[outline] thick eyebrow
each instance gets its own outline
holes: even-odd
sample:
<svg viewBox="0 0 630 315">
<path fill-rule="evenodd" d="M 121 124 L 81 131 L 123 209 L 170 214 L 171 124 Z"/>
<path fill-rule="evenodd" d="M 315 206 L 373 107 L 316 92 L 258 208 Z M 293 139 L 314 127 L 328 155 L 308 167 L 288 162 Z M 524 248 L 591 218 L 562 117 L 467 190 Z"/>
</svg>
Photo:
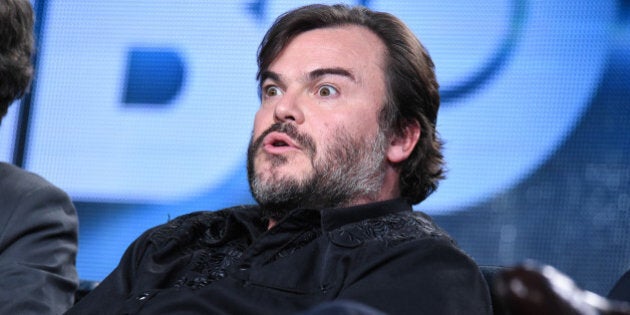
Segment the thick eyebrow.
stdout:
<svg viewBox="0 0 630 315">
<path fill-rule="evenodd" d="M 337 67 L 335 68 L 326 68 L 318 69 L 311 71 L 308 75 L 309 80 L 313 81 L 323 76 L 328 75 L 336 75 L 346 77 L 355 82 L 356 82 L 356 78 L 353 76 L 351 72 L 343 68 Z"/>
<path fill-rule="evenodd" d="M 270 79 L 276 81 L 280 81 L 280 75 L 274 72 L 267 70 L 266 70 L 262 72 L 260 78 L 260 84 L 262 84 L 265 80 Z"/>
</svg>

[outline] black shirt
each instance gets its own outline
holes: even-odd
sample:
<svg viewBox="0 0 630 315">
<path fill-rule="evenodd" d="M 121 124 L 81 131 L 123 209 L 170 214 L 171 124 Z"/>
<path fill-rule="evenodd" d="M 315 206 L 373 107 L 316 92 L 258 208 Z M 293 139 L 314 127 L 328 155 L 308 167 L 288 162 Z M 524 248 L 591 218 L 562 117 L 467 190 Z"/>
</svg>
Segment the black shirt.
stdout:
<svg viewBox="0 0 630 315">
<path fill-rule="evenodd" d="M 412 211 L 411 206 L 402 199 L 345 208 L 317 210 L 297 209 L 267 231 L 267 221 L 261 219 L 257 206 L 241 206 L 214 212 L 197 212 L 179 217 L 166 224 L 148 230 L 128 248 L 119 265 L 96 289 L 77 304 L 67 314 L 169 314 L 180 313 L 221 314 L 293 314 L 326 301 L 341 299 L 357 301 L 390 314 L 491 314 L 490 299 L 486 284 L 474 262 L 453 244 L 451 239 L 424 214 Z"/>
</svg>

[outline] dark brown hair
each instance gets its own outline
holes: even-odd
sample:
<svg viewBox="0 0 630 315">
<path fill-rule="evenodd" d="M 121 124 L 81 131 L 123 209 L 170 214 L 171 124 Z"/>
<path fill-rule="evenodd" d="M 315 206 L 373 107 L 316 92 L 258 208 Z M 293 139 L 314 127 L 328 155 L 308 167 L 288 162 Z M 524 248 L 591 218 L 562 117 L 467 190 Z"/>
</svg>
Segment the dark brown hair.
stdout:
<svg viewBox="0 0 630 315">
<path fill-rule="evenodd" d="M 302 33 L 314 29 L 354 25 L 365 27 L 373 32 L 382 40 L 386 47 L 385 74 L 387 98 L 379 117 L 380 127 L 388 134 L 402 135 L 410 124 L 417 122 L 421 129 L 420 139 L 409 158 L 399 165 L 401 169 L 400 183 L 401 195 L 414 204 L 423 200 L 437 188 L 439 180 L 444 177 L 443 158 L 441 151 L 442 144 L 436 131 L 436 123 L 440 100 L 434 69 L 434 64 L 427 51 L 409 28 L 399 18 L 387 13 L 373 11 L 361 6 L 334 5 L 330 6 L 317 4 L 298 8 L 279 16 L 263 38 L 258 51 L 258 80 L 281 51 L 293 38 Z"/>
<path fill-rule="evenodd" d="M 31 59 L 34 47 L 33 31 L 34 17 L 33 10 L 28 0 L 3 0 L 0 6 L 0 120 L 6 113 L 9 106 L 13 100 L 22 96 L 28 88 L 33 74 L 33 70 Z"/>
</svg>

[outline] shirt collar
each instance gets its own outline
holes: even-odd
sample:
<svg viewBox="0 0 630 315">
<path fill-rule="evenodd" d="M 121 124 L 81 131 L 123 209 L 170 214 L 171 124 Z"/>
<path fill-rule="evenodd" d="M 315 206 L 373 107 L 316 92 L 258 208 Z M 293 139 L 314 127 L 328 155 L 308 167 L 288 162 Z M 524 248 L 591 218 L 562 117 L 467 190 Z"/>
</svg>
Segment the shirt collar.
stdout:
<svg viewBox="0 0 630 315">
<path fill-rule="evenodd" d="M 320 210 L 321 216 L 321 225 L 323 230 L 326 231 L 332 230 L 347 224 L 367 219 L 373 218 L 404 211 L 412 211 L 411 204 L 404 198 L 397 198 L 389 200 L 365 204 L 342 208 L 330 208 Z"/>
</svg>

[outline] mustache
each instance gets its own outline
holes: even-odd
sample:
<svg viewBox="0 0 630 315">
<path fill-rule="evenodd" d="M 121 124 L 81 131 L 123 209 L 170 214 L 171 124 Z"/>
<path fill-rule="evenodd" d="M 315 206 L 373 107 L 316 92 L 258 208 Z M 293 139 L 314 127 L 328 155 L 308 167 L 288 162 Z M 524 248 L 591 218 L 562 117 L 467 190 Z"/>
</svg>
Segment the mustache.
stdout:
<svg viewBox="0 0 630 315">
<path fill-rule="evenodd" d="M 312 137 L 304 133 L 299 132 L 296 126 L 292 124 L 288 123 L 275 123 L 267 129 L 253 142 L 252 146 L 250 146 L 250 150 L 254 152 L 258 151 L 262 144 L 266 136 L 273 132 L 278 132 L 283 133 L 290 137 L 294 141 L 312 155 L 314 155 L 316 151 L 315 143 Z"/>
</svg>

